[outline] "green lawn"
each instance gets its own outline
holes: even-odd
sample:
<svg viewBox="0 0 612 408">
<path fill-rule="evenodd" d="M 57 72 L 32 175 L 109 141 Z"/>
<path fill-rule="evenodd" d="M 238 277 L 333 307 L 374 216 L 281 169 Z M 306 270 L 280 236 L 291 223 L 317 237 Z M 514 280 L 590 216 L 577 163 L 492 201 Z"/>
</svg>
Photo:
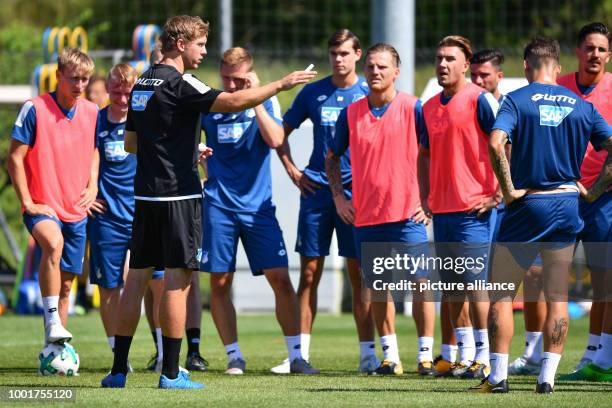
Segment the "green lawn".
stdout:
<svg viewBox="0 0 612 408">
<path fill-rule="evenodd" d="M 156 389 L 158 375 L 142 370 L 154 348 L 144 317 L 132 346 L 131 361 L 137 371 L 128 377 L 127 388 L 122 390 L 103 390 L 98 383 L 112 365 L 112 356 L 105 339 L 98 314 L 93 313 L 84 317 L 71 317 L 69 327 L 75 336 L 73 343 L 81 358 L 80 377 L 43 377 L 36 374 L 37 357 L 42 341 L 42 326 L 40 317 L 20 317 L 12 315 L 0 317 L 0 386 L 67 386 L 76 388 L 76 404 L 66 402 L 65 406 L 109 406 L 113 404 L 140 407 L 176 405 L 193 406 L 229 405 L 234 406 L 392 406 L 468 406 L 500 404 L 511 406 L 574 406 L 587 401 L 589 406 L 610 406 L 612 402 L 612 384 L 558 383 L 554 395 L 544 396 L 533 394 L 535 377 L 517 377 L 510 380 L 512 392 L 507 395 L 471 395 L 462 390 L 476 382 L 466 380 L 421 378 L 412 372 L 400 377 L 387 378 L 358 375 L 355 371 L 358 363 L 358 350 L 352 317 L 348 315 L 337 317 L 321 315 L 317 319 L 311 349 L 311 361 L 324 372 L 318 376 L 275 376 L 267 370 L 287 356 L 284 341 L 272 315 L 239 317 L 240 344 L 247 361 L 247 375 L 232 378 L 223 374 L 226 362 L 224 352 L 208 313 L 203 316 L 202 352 L 210 363 L 210 373 L 192 375 L 207 385 L 203 391 L 162 391 Z M 584 318 L 571 323 L 569 336 L 559 372 L 568 372 L 579 358 L 585 343 L 588 321 Z M 401 354 L 406 372 L 414 370 L 416 341 L 414 325 L 411 319 L 400 317 L 397 323 Z M 517 336 L 513 343 L 512 360 L 523 350 L 522 316 L 516 315 Z M 0 401 L 0 406 L 8 406 L 6 401 Z"/>
</svg>

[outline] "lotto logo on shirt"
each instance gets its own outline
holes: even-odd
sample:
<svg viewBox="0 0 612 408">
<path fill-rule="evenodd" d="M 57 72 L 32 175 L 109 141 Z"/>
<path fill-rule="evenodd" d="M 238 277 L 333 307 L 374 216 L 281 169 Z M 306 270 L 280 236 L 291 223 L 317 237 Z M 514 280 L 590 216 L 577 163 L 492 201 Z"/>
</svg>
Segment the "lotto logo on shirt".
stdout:
<svg viewBox="0 0 612 408">
<path fill-rule="evenodd" d="M 132 95 L 131 105 L 134 111 L 144 111 L 150 98 L 154 91 L 134 91 Z"/>
<path fill-rule="evenodd" d="M 112 162 L 116 162 L 125 160 L 128 154 L 124 149 L 124 141 L 110 141 L 104 143 L 104 148 L 105 156 L 106 160 Z"/>
<path fill-rule="evenodd" d="M 559 126 L 562 122 L 574 109 L 570 107 L 560 106 L 543 105 L 539 105 L 540 121 L 540 126 L 550 126 L 555 127 Z"/>
<path fill-rule="evenodd" d="M 218 143 L 237 143 L 245 132 L 251 122 L 242 122 L 244 123 L 220 124 L 217 126 L 218 136 Z"/>
<path fill-rule="evenodd" d="M 337 107 L 325 107 L 325 106 L 321 108 L 321 126 L 335 126 L 337 120 L 342 109 L 343 108 Z"/>
</svg>

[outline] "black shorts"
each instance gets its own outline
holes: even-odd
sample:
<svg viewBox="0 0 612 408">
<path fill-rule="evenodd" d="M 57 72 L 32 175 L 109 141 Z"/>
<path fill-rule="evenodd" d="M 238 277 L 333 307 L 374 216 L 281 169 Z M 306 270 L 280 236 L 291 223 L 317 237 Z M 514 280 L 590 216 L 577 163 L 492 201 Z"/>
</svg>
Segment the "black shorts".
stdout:
<svg viewBox="0 0 612 408">
<path fill-rule="evenodd" d="M 150 201 L 136 200 L 130 251 L 130 268 L 141 269 L 153 267 L 178 268 L 199 270 L 199 261 L 197 257 L 201 242 L 201 198 L 194 198 L 174 201 Z"/>
</svg>

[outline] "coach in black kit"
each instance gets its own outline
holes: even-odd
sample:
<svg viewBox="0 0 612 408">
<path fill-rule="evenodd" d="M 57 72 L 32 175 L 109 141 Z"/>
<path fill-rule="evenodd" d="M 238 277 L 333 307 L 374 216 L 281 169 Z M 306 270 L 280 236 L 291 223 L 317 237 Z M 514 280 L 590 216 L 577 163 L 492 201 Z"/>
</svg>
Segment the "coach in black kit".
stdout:
<svg viewBox="0 0 612 408">
<path fill-rule="evenodd" d="M 197 68 L 206 54 L 208 25 L 198 17 L 177 16 L 167 20 L 160 38 L 163 58 L 160 64 L 153 65 L 138 80 L 133 88 L 126 127 L 125 150 L 137 154 L 137 170 L 134 183 L 136 205 L 131 244 L 130 269 L 120 301 L 121 314 L 117 326 L 114 361 L 111 372 L 102 381 L 102 387 L 123 388 L 126 382 L 128 354 L 133 335 L 138 324 L 142 297 L 155 267 L 165 267 L 164 292 L 159 311 L 163 337 L 163 366 L 158 387 L 186 389 L 203 388 L 202 384 L 192 381 L 186 371 L 179 370 L 178 362 L 186 315 L 186 300 L 193 270 L 198 270 L 197 252 L 201 241 L 201 203 L 202 191 L 197 168 L 199 154 L 209 155 L 213 152 L 209 150 L 199 153 L 200 129 L 200 114 L 211 111 L 224 112 L 237 112 L 256 106 L 279 92 L 310 81 L 317 72 L 296 71 L 281 79 L 259 87 L 228 93 L 213 89 L 184 71 Z"/>
</svg>

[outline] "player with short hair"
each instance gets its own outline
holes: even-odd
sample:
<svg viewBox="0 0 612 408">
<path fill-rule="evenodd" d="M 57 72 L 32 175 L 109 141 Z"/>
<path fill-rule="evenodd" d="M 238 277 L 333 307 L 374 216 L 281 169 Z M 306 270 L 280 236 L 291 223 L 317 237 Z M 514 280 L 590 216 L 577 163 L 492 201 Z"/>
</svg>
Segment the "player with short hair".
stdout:
<svg viewBox="0 0 612 408">
<path fill-rule="evenodd" d="M 400 72 L 400 58 L 395 48 L 388 44 L 377 43 L 366 51 L 364 72 L 370 91 L 367 97 L 351 104 L 342 110 L 336 123 L 336 131 L 329 147 L 326 162 L 326 170 L 330 188 L 338 214 L 343 221 L 355 225 L 355 245 L 359 260 L 362 243 L 381 242 L 395 242 L 422 245 L 427 243 L 425 224 L 428 220 L 421 208 L 419 178 L 421 163 L 417 163 L 419 134 L 423 128 L 420 101 L 415 97 L 396 90 L 394 84 Z M 384 360 L 373 373 L 380 375 L 403 375 L 395 329 L 395 304 L 387 299 L 388 292 L 384 291 L 385 300 L 374 298 L 371 302 L 371 307 L 383 350 Z M 343 184 L 341 159 L 350 146 L 351 151 L 352 199 L 347 198 Z M 388 183 L 392 179 L 400 180 L 400 183 Z"/>
<path fill-rule="evenodd" d="M 423 107 L 423 111 L 427 132 L 421 144 L 420 154 L 431 159 L 422 200 L 427 211 L 433 212 L 433 225 L 437 256 L 444 258 L 467 257 L 477 258 L 488 257 L 489 247 L 497 206 L 502 199 L 489 161 L 481 152 L 486 151 L 487 135 L 493 125 L 498 105 L 496 98 L 478 86 L 466 81 L 465 74 L 469 67 L 472 50 L 469 40 L 460 36 L 447 36 L 439 42 L 436 54 L 436 76 L 443 91 L 428 100 Z M 451 320 L 459 351 L 460 360 L 452 369 L 452 375 L 464 378 L 486 377 L 489 369 L 489 351 L 486 324 L 488 303 L 485 291 L 450 290 L 443 292 L 443 301 L 448 301 Z M 487 266 L 481 269 L 473 268 L 466 272 L 442 269 L 440 273 L 441 280 L 448 283 L 461 283 L 465 285 L 487 279 Z M 464 305 L 465 298 L 469 303 L 469 315 Z"/>
<path fill-rule="evenodd" d="M 101 109 L 105 108 L 109 103 L 109 95 L 106 82 L 108 79 L 101 75 L 93 75 L 90 79 L 85 91 L 86 99 L 94 103 Z"/>
<path fill-rule="evenodd" d="M 210 149 L 198 154 L 200 134 L 200 114 L 212 111 L 237 112 L 258 105 L 279 92 L 307 82 L 315 76 L 316 72 L 296 71 L 281 79 L 259 87 L 228 93 L 212 89 L 185 71 L 197 68 L 206 54 L 208 26 L 201 18 L 183 15 L 169 18 L 160 37 L 164 57 L 160 64 L 153 65 L 138 79 L 131 96 L 126 127 L 126 150 L 137 154 L 137 168 L 134 185 L 136 203 L 130 252 L 130 270 L 120 302 L 122 313 L 117 326 L 113 367 L 110 374 L 102 380 L 102 387 L 125 387 L 129 349 L 140 315 L 141 301 L 155 266 L 165 267 L 164 293 L 160 307 L 160 320 L 162 328 L 163 358 L 159 387 L 184 389 L 203 388 L 202 384 L 192 381 L 187 373 L 179 370 L 178 362 L 186 318 L 186 303 L 193 270 L 199 270 L 197 254 L 201 236 L 201 204 L 202 192 L 197 165 L 199 157 L 212 154 Z"/>
<path fill-rule="evenodd" d="M 583 198 L 591 202 L 599 198 L 610 185 L 612 178 L 612 129 L 593 106 L 556 82 L 560 69 L 559 60 L 560 48 L 557 41 L 537 36 L 526 47 L 524 53 L 525 75 L 530 84 L 508 94 L 499 111 L 489 142 L 489 153 L 507 205 L 506 214 L 502 222 L 493 261 L 491 283 L 514 283 L 514 290 L 491 292 L 491 305 L 488 324 L 492 349 L 490 375 L 470 391 L 488 393 L 508 393 L 508 354 L 514 329 L 512 306 L 512 300 L 527 268 L 539 252 L 543 261 L 543 283 L 547 304 L 547 316 L 544 328 L 544 350 L 541 371 L 537 380 L 536 393 L 553 393 L 555 373 L 560 360 L 568 327 L 567 294 L 573 249 L 576 237 L 584 225 L 579 213 L 579 191 Z M 580 166 L 590 141 L 597 150 L 604 149 L 608 151 L 608 158 L 597 180 L 587 192 L 577 181 L 580 177 Z M 512 143 L 511 164 L 507 160 L 504 147 L 505 143 Z M 519 247 L 507 243 L 525 243 Z"/>
<path fill-rule="evenodd" d="M 133 178 L 136 172 L 136 157 L 124 151 L 125 124 L 127 116 L 130 93 L 138 76 L 137 71 L 128 64 L 117 64 L 111 68 L 106 82 L 108 89 L 110 105 L 99 111 L 96 129 L 96 147 L 103 152 L 100 156 L 98 183 L 98 196 L 91 208 L 92 215 L 88 222 L 88 235 L 90 243 L 90 282 L 98 286 L 100 294 L 100 315 L 110 347 L 114 350 L 114 344 L 120 291 L 123 286 L 131 235 L 134 206 Z"/>
<path fill-rule="evenodd" d="M 590 312 L 590 318 L 588 342 L 582 357 L 576 367 L 576 373 L 565 376 L 559 379 L 583 379 L 612 381 L 612 302 L 604 300 L 611 292 L 610 285 L 612 284 L 610 250 L 609 244 L 612 240 L 612 194 L 609 190 L 593 203 L 580 200 L 580 213 L 586 226 L 577 238 L 582 241 L 585 252 L 587 264 L 591 272 L 591 279 L 593 291 L 593 302 Z M 580 29 L 575 53 L 578 60 L 578 71 L 564 75 L 558 79 L 558 83 L 594 105 L 608 123 L 612 124 L 612 74 L 606 71 L 606 65 L 610 59 L 610 47 L 612 35 L 604 23 L 595 22 L 586 25 Z M 581 177 L 580 182 L 586 189 L 593 185 L 606 161 L 606 150 L 597 151 L 589 143 L 581 168 Z"/>
<path fill-rule="evenodd" d="M 473 54 L 470 60 L 470 68 L 471 82 L 490 92 L 501 104 L 504 98 L 499 89 L 499 84 L 504 77 L 504 73 L 502 67 L 504 61 L 504 57 L 501 51 L 497 49 L 483 49 Z"/>
<path fill-rule="evenodd" d="M 296 250 L 300 255 L 301 274 L 297 293 L 300 302 L 301 322 L 301 344 L 303 357 L 309 361 L 310 338 L 317 310 L 317 291 L 334 230 L 337 238 L 339 255 L 345 257 L 352 290 L 352 308 L 357 328 L 360 350 L 359 372 L 368 372 L 378 368 L 379 362 L 375 355 L 374 328 L 369 302 L 363 300 L 361 294 L 361 277 L 356 253 L 352 225 L 345 224 L 337 214 L 325 171 L 325 157 L 334 133 L 336 121 L 340 110 L 368 94 L 367 82 L 356 73 L 356 66 L 362 54 L 359 38 L 348 29 L 340 29 L 332 34 L 328 40 L 328 55 L 333 74 L 304 87 L 296 97 L 291 107 L 285 114 L 283 120 L 285 139 L 277 152 L 289 176 L 301 191 Z M 313 122 L 313 148 L 308 165 L 302 172 L 292 161 L 288 138 L 307 118 Z M 341 161 L 346 197 L 351 197 L 351 183 L 350 160 L 347 150 Z M 275 373 L 289 373 L 289 363 L 286 359 L 282 364 L 271 369 Z"/>
<path fill-rule="evenodd" d="M 67 322 L 69 296 L 74 276 L 81 274 L 86 238 L 87 212 L 96 198 L 99 156 L 95 144 L 95 130 L 98 107 L 81 96 L 95 67 L 93 61 L 86 53 L 68 47 L 58 55 L 57 91 L 45 94 L 26 101 L 20 111 L 12 131 L 8 165 L 8 170 L 18 198 L 21 203 L 24 223 L 42 250 L 39 272 L 39 282 L 43 303 L 45 330 L 45 343 L 70 341 L 73 335 L 64 328 Z"/>
<path fill-rule="evenodd" d="M 228 360 L 226 374 L 243 374 L 246 369 L 246 363 L 238 343 L 235 311 L 231 298 L 231 289 L 236 263 L 238 239 L 242 241 L 254 276 L 264 275 L 273 290 L 276 302 L 276 316 L 284 334 L 292 373 L 316 374 L 320 371 L 312 368 L 302 355 L 299 328 L 299 304 L 288 273 L 288 260 L 282 233 L 275 215 L 275 207 L 272 201 L 272 183 L 270 169 L 270 149 L 280 146 L 284 138 L 280 108 L 275 96 L 251 109 L 235 113 L 210 113 L 202 117 L 202 126 L 205 132 L 208 146 L 214 150 L 214 156 L 207 160 L 208 179 L 204 185 L 202 255 L 201 270 L 210 273 L 212 316 L 226 351 Z M 244 48 L 236 47 L 225 50 L 220 65 L 220 74 L 225 92 L 234 93 L 244 89 L 253 89 L 259 87 L 259 80 L 253 68 L 252 55 Z"/>
</svg>

